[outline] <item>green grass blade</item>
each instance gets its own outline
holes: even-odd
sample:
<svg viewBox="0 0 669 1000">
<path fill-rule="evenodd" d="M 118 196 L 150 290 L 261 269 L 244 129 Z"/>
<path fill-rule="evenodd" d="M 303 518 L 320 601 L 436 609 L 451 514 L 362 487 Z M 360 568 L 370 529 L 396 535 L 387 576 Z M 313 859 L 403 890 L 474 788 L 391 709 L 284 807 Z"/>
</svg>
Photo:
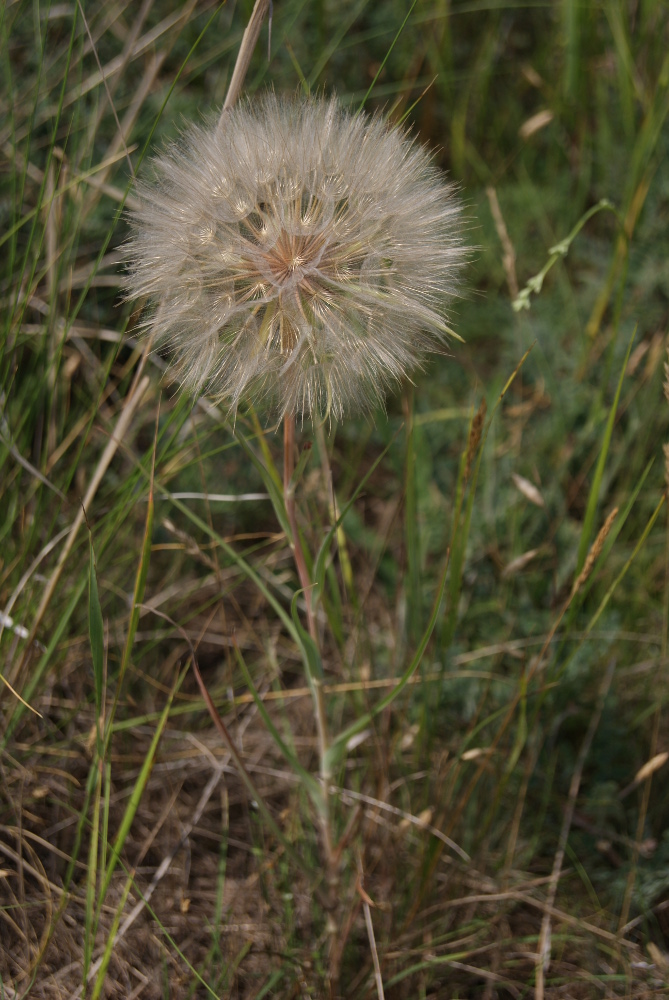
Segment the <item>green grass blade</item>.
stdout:
<svg viewBox="0 0 669 1000">
<path fill-rule="evenodd" d="M 467 448 L 461 458 L 456 489 L 455 512 L 451 537 L 451 570 L 449 582 L 449 611 L 440 638 L 440 646 L 445 649 L 449 647 L 453 640 L 457 623 L 457 613 L 459 598 L 461 591 L 467 542 L 483 453 L 492 422 L 498 409 L 533 348 L 533 344 L 525 352 L 504 385 L 497 398 L 487 423 L 482 432 L 474 453 L 472 453 L 472 437 L 473 419 L 470 423 Z M 466 477 L 466 463 L 473 460 L 475 452 L 476 460 L 471 480 L 465 512 L 464 525 L 461 525 L 462 503 L 467 486 Z M 485 400 L 483 400 L 479 412 L 485 414 Z"/>
<path fill-rule="evenodd" d="M 276 613 L 300 649 L 302 649 L 300 638 L 295 628 L 292 620 L 278 600 L 272 593 L 269 588 L 248 562 L 234 550 L 230 544 L 201 518 L 180 501 L 170 495 L 168 490 L 164 491 L 174 506 L 187 516 L 189 520 L 220 546 L 225 553 L 242 571 L 247 577 L 260 591 Z M 306 652 L 304 658 L 306 664 Z"/>
<path fill-rule="evenodd" d="M 442 599 L 444 594 L 449 564 L 449 558 L 447 555 L 435 598 L 431 615 L 412 660 L 398 682 L 370 711 L 365 713 L 333 739 L 332 743 L 327 752 L 327 765 L 332 771 L 350 739 L 367 727 L 370 722 L 393 702 L 404 689 L 419 666 L 431 637 L 440 612 Z"/>
<path fill-rule="evenodd" d="M 274 972 L 270 975 L 265 983 L 255 995 L 255 1000 L 263 1000 L 264 997 L 276 995 L 272 991 L 284 977 L 286 973 L 282 968 Z"/>
<path fill-rule="evenodd" d="M 268 828 L 282 846 L 286 854 L 297 867 L 309 876 L 311 875 L 308 865 L 281 830 L 256 787 L 254 782 L 238 750 L 217 710 L 201 676 L 196 660 L 193 657 L 193 667 L 199 687 L 210 715 L 227 746 L 238 772 L 250 795 L 252 800 L 256 802 L 258 810 Z"/>
<path fill-rule="evenodd" d="M 321 787 L 316 779 L 302 765 L 285 743 L 271 719 L 264 703 L 255 686 L 239 646 L 235 643 L 235 655 L 245 680 L 260 714 L 277 748 L 291 767 L 300 778 L 306 790 L 320 813 L 324 812 L 324 803 Z"/>
<path fill-rule="evenodd" d="M 137 569 L 130 617 L 112 709 L 107 722 L 107 733 L 106 737 L 107 743 L 111 736 L 111 730 L 126 671 L 131 659 L 133 647 L 140 616 L 140 606 L 143 601 L 150 562 L 154 515 L 154 486 L 158 423 L 156 419 L 156 432 L 154 439 L 151 474 L 144 532 L 139 564 Z"/>
<path fill-rule="evenodd" d="M 312 443 L 308 441 L 303 444 L 297 463 L 290 480 L 289 488 L 294 493 L 303 476 L 312 453 Z"/>
<path fill-rule="evenodd" d="M 657 519 L 667 497 L 663 495 L 655 508 L 631 554 L 625 563 L 621 570 L 607 590 L 598 607 L 588 623 L 576 648 L 570 657 L 560 668 L 558 676 L 563 674 L 568 664 L 576 654 L 594 628 L 629 569 L 644 545 Z"/>
<path fill-rule="evenodd" d="M 417 0 L 413 0 L 410 7 L 383 58 L 371 82 L 367 91 L 358 108 L 358 114 L 362 111 L 380 76 L 392 52 L 416 5 Z"/>
<path fill-rule="evenodd" d="M 407 579 L 406 593 L 408 628 L 409 637 L 412 644 L 418 642 L 421 632 L 422 602 L 420 564 L 420 536 L 418 519 L 419 513 L 418 509 L 416 479 L 416 431 L 414 419 L 414 394 L 411 390 L 407 394 L 407 410 L 404 482 L 405 498 L 404 508 Z"/>
<path fill-rule="evenodd" d="M 307 80 L 308 90 L 313 90 L 314 85 L 332 56 L 337 50 L 342 40 L 369 4 L 370 0 L 360 0 L 351 12 L 341 18 L 333 35 L 325 49 L 319 56 Z"/>
<path fill-rule="evenodd" d="M 562 0 L 562 16 L 565 45 L 565 53 L 563 79 L 565 95 L 569 101 L 577 100 L 579 79 L 582 66 L 581 58 L 582 32 L 582 13 L 580 0 Z"/>
<path fill-rule="evenodd" d="M 97 912 L 98 917 L 108 891 L 124 845 L 140 803 L 154 763 L 159 743 L 168 719 L 170 710 L 174 697 L 179 689 L 189 669 L 188 664 L 178 676 L 169 693 L 167 701 L 161 715 L 149 748 L 134 786 L 113 845 L 100 890 L 98 899 Z"/>
<path fill-rule="evenodd" d="M 351 497 L 342 509 L 335 523 L 331 526 L 322 543 L 315 562 L 313 577 L 315 586 L 314 603 L 315 609 L 319 594 L 324 593 L 326 567 L 329 554 L 329 550 L 339 528 L 357 498 L 401 431 L 401 427 L 393 436 L 388 444 L 379 455 L 363 478 L 359 483 Z"/>
<path fill-rule="evenodd" d="M 95 941 L 97 927 L 95 902 L 97 882 L 100 823 L 100 816 L 102 773 L 101 761 L 97 759 L 95 765 L 97 772 L 88 857 L 88 866 L 86 874 L 86 898 L 84 920 L 84 950 L 82 968 L 82 977 L 83 997 L 86 995 L 88 977 Z"/>
<path fill-rule="evenodd" d="M 158 915 L 147 900 L 143 897 L 141 889 L 135 881 L 133 871 L 128 873 L 121 900 L 116 911 L 105 949 L 103 961 L 97 976 L 94 992 L 90 1000 L 95 1000 L 99 997 L 112 953 L 115 936 L 118 930 L 121 916 L 131 888 L 133 888 L 138 897 L 174 952 L 198 981 L 213 1000 L 224 1000 L 211 987 L 192 964 L 174 939 L 169 933 Z"/>
<path fill-rule="evenodd" d="M 46 650 L 32 671 L 24 689 L 21 693 L 25 702 L 30 702 L 34 693 L 38 686 L 64 633 L 72 615 L 79 604 L 88 581 L 88 576 L 84 574 L 73 588 L 70 600 L 59 617 Z M 20 702 L 17 702 L 0 741 L 0 749 L 5 749 L 17 724 L 25 710 L 25 705 Z"/>
<path fill-rule="evenodd" d="M 20 300 L 21 291 L 24 287 L 24 278 L 30 255 L 33 250 L 33 243 L 39 217 L 39 209 L 43 204 L 49 170 L 63 111 L 66 85 L 76 37 L 77 19 L 77 10 L 75 6 L 68 48 L 66 65 L 53 124 L 48 148 L 45 168 L 37 199 L 37 210 L 34 216 L 19 276 L 16 282 L 16 295 L 13 308 L 10 312 L 10 316 L 16 308 Z M 40 240 L 38 252 L 34 254 L 32 269 L 27 284 L 28 288 L 32 283 L 37 266 L 44 237 L 44 229 Z M 27 307 L 27 297 L 22 308 L 22 314 Z M 26 170 L 27 168 L 27 154 L 26 156 Z"/>
<path fill-rule="evenodd" d="M 101 870 L 106 870 L 107 864 L 107 852 L 109 832 L 109 821 L 111 797 L 112 786 L 111 779 L 111 762 L 108 758 L 103 761 L 104 783 L 104 796 L 102 806 L 103 811 L 102 818 L 101 848 L 99 865 Z"/>
<path fill-rule="evenodd" d="M 89 541 L 89 600 L 88 604 L 89 636 L 92 656 L 97 717 L 99 721 L 102 710 L 104 675 L 104 628 L 101 608 L 99 598 L 92 535 Z"/>
<path fill-rule="evenodd" d="M 636 326 L 629 342 L 621 370 L 614 399 L 609 412 L 601 448 L 589 496 L 578 549 L 576 568 L 576 576 L 579 574 L 584 564 L 592 537 L 604 470 L 609 449 L 623 382 L 636 332 Z"/>
<path fill-rule="evenodd" d="M 235 436 L 254 466 L 260 474 L 268 493 L 278 521 L 287 538 L 292 540 L 292 535 L 285 505 L 282 485 L 276 481 L 275 476 L 257 454 L 240 429 L 236 427 Z"/>
<path fill-rule="evenodd" d="M 464 559 L 466 550 L 468 530 L 461 530 L 462 503 L 466 487 L 464 478 L 465 470 L 465 454 L 463 451 L 460 461 L 455 493 L 455 514 L 451 536 L 451 564 L 448 588 L 448 610 L 441 629 L 440 644 L 441 649 L 448 649 L 453 641 L 457 624 L 459 597 L 461 590 Z M 475 492 L 475 480 L 469 494 L 469 508 Z M 468 529 L 468 520 L 465 515 L 465 519 Z"/>
<path fill-rule="evenodd" d="M 609 555 L 637 500 L 641 490 L 655 461 L 653 457 L 647 464 L 639 480 L 621 513 L 617 516 L 603 546 L 600 554 L 592 569 L 587 580 L 574 596 L 564 621 L 564 632 L 567 637 L 570 632 L 570 628 L 574 617 L 592 588 Z M 559 659 L 559 653 L 555 659 Z"/>
<path fill-rule="evenodd" d="M 119 926 L 121 917 L 127 901 L 128 896 L 133 884 L 133 879 L 129 877 L 126 882 L 118 904 L 109 930 L 107 939 L 100 966 L 97 973 L 91 996 L 91 1000 L 98 1000 L 102 990 L 113 951 L 116 936 Z"/>
</svg>

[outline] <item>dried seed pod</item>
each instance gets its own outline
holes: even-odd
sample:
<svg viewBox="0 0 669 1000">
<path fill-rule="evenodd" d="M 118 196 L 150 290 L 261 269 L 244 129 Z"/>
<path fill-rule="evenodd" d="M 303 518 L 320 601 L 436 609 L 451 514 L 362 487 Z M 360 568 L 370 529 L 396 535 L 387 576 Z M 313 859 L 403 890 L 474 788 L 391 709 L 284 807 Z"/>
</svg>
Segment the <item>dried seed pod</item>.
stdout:
<svg viewBox="0 0 669 1000">
<path fill-rule="evenodd" d="M 146 297 L 154 308 L 144 326 L 153 332 L 156 344 L 172 349 L 177 376 L 189 393 L 207 392 L 234 408 L 245 397 L 277 414 L 341 415 L 382 405 L 387 390 L 421 364 L 426 352 L 442 349 L 447 341 L 446 306 L 455 293 L 466 253 L 460 235 L 462 220 L 459 202 L 425 150 L 380 116 L 352 115 L 331 98 L 280 98 L 269 92 L 257 100 L 242 102 L 226 112 L 217 128 L 193 127 L 153 162 L 153 178 L 138 183 L 139 208 L 131 214 L 132 236 L 126 245 L 128 298 Z"/>
</svg>

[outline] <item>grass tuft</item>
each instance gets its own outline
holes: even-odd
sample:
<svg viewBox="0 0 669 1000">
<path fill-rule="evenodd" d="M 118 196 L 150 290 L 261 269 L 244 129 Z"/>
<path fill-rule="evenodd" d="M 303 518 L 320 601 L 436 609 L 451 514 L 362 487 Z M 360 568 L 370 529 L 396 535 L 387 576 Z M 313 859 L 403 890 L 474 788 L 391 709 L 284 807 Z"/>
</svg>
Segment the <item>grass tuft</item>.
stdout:
<svg viewBox="0 0 669 1000">
<path fill-rule="evenodd" d="M 669 550 L 662 446 L 669 441 L 669 410 L 663 389 L 668 327 L 669 187 L 669 24 L 663 2 L 538 5 L 285 0 L 273 8 L 271 53 L 264 28 L 246 76 L 248 91 L 337 93 L 342 103 L 405 121 L 460 186 L 477 252 L 452 323 L 461 338 L 373 419 L 295 428 L 297 460 L 284 493 L 279 434 L 249 407 L 230 419 L 207 399 L 186 400 L 165 377 L 166 360 L 139 341 L 141 311 L 122 299 L 121 247 L 144 158 L 223 105 L 251 2 L 36 4 L 18 0 L 0 11 L 0 868 L 0 997 L 484 997 L 645 997 L 665 995 L 669 963 L 669 809 L 665 794 Z M 291 543 L 303 548 L 309 592 L 295 573 Z"/>
</svg>

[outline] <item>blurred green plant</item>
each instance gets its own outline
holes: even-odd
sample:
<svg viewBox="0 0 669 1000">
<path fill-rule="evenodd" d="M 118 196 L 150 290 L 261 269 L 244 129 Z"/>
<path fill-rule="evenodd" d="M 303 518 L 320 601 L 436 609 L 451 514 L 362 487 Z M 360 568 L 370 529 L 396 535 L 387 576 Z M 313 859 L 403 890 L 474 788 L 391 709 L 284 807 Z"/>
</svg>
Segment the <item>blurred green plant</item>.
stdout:
<svg viewBox="0 0 669 1000">
<path fill-rule="evenodd" d="M 286 2 L 274 5 L 270 61 L 262 38 L 251 64 L 249 88 L 307 86 L 407 121 L 461 185 L 479 254 L 470 269 L 472 293 L 457 310 L 461 345 L 374 422 L 338 426 L 314 440 L 320 463 L 305 460 L 294 483 L 299 528 L 314 558 L 318 619 L 329 638 L 321 650 L 322 688 L 333 735 L 331 817 L 346 870 L 339 935 L 342 996 L 362 997 L 379 990 L 363 906 L 368 906 L 386 996 L 472 995 L 482 980 L 521 993 L 534 983 L 538 938 L 571 784 L 611 658 L 617 666 L 585 761 L 554 907 L 546 996 L 601 987 L 639 997 L 659 988 L 649 945 L 666 952 L 664 831 L 669 815 L 659 776 L 620 796 L 666 742 L 667 539 L 660 527 L 664 473 L 657 449 L 669 436 L 669 411 L 661 393 L 669 295 L 667 11 L 659 0 L 517 7 L 471 3 Z M 304 702 L 303 594 L 290 566 L 281 484 L 271 471 L 281 448 L 250 411 L 233 428 L 204 400 L 191 407 L 165 384 L 158 416 L 159 355 L 145 358 L 134 336 L 138 316 L 120 302 L 117 246 L 126 237 L 122 211 L 142 154 L 177 136 L 182 122 L 221 106 L 250 6 L 147 3 L 4 6 L 0 15 L 1 103 L 0 613 L 1 675 L 43 718 L 27 711 L 2 685 L 0 827 L 3 990 L 48 990 L 53 977 L 74 996 L 140 983 L 131 968 L 175 995 L 287 996 L 326 989 L 327 915 L 317 896 L 325 877 L 313 826 L 314 721 Z M 190 669 L 191 643 L 210 700 L 230 734 L 254 791 L 237 780 Z M 482 398 L 500 403 L 476 443 Z M 511 306 L 529 288 L 529 311 Z M 92 530 L 82 533 L 81 498 Z"/>
</svg>

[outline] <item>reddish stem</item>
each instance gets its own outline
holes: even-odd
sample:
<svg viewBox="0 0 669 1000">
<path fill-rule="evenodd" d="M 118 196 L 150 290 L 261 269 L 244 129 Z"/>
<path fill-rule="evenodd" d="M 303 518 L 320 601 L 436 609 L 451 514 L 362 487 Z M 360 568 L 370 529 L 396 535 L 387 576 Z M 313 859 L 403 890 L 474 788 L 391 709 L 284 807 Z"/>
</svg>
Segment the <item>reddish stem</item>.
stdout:
<svg viewBox="0 0 669 1000">
<path fill-rule="evenodd" d="M 295 419 L 294 415 L 285 414 L 284 420 L 284 497 L 287 515 L 292 535 L 292 548 L 300 584 L 304 592 L 308 629 L 313 640 L 317 643 L 317 636 L 315 622 L 311 604 L 311 583 L 304 555 L 297 522 L 294 488 L 291 481 L 295 466 Z"/>
</svg>

